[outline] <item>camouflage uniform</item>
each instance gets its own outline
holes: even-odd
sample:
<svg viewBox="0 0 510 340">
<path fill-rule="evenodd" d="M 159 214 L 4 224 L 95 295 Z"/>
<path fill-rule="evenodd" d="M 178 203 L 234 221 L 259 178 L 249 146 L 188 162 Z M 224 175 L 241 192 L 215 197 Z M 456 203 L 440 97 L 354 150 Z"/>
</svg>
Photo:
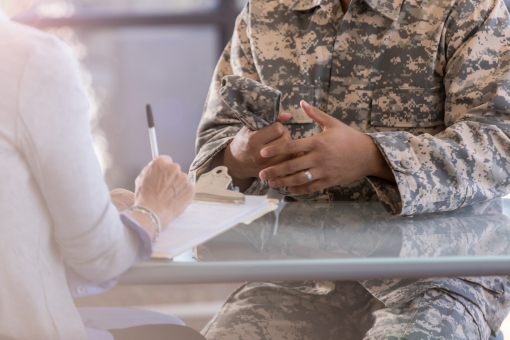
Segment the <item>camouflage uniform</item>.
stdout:
<svg viewBox="0 0 510 340">
<path fill-rule="evenodd" d="M 494 0 L 353 0 L 344 15 L 338 0 L 250 0 L 238 18 L 234 35 L 219 61 L 207 100 L 198 135 L 196 159 L 192 165 L 190 175 L 195 180 L 208 169 L 213 158 L 229 144 L 242 125 L 232 109 L 222 102 L 219 90 L 224 76 L 237 75 L 255 80 L 282 93 L 282 110 L 289 111 L 294 115 L 285 125 L 294 139 L 307 137 L 321 132 L 320 128 L 299 109 L 299 101 L 303 99 L 346 124 L 371 136 L 389 164 L 395 176 L 396 185 L 377 178 L 366 178 L 350 184 L 327 189 L 322 194 L 334 200 L 380 200 L 392 214 L 409 215 L 454 210 L 467 205 L 501 196 L 509 192 L 510 170 L 510 120 L 506 119 L 510 111 L 510 33 L 508 13 L 502 1 Z M 373 331 L 381 327 L 386 330 L 373 338 L 391 338 L 390 329 L 395 329 L 388 320 L 408 320 L 407 330 L 424 324 L 409 321 L 411 313 L 422 314 L 412 307 L 417 291 L 407 290 L 395 306 L 379 292 L 398 291 L 400 279 L 362 285 L 392 312 L 376 314 Z M 432 307 L 422 315 L 434 315 L 435 311 L 460 310 L 468 305 L 459 299 L 451 300 L 450 291 L 473 291 L 484 287 L 461 280 L 462 287 L 431 288 L 420 295 Z M 463 337 L 485 339 L 488 329 L 496 330 L 499 325 L 491 321 L 492 315 L 482 311 L 484 318 L 475 318 L 480 335 Z M 264 181 L 256 180 L 247 193 L 264 194 L 269 187 Z M 328 296 L 338 290 L 333 285 L 328 289 L 318 289 L 313 297 Z M 453 339 L 453 332 L 443 325 L 443 339 Z M 237 315 L 249 325 L 251 313 L 243 316 L 241 307 Z M 459 328 L 465 326 L 461 320 L 452 316 Z M 261 284 L 257 292 L 272 284 Z"/>
</svg>

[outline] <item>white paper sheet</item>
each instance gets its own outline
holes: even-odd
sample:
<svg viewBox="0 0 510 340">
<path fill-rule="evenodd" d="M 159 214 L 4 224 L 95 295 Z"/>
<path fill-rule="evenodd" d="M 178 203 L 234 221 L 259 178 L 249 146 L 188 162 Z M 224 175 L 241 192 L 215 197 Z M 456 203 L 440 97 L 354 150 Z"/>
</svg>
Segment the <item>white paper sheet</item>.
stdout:
<svg viewBox="0 0 510 340">
<path fill-rule="evenodd" d="M 153 250 L 153 257 L 173 258 L 191 248 L 198 245 L 247 220 L 265 210 L 271 211 L 273 209 L 267 209 L 272 205 L 265 196 L 245 196 L 245 204 L 236 204 L 198 201 L 193 201 L 183 214 L 176 219 L 161 233 L 160 238 L 154 245 Z"/>
</svg>

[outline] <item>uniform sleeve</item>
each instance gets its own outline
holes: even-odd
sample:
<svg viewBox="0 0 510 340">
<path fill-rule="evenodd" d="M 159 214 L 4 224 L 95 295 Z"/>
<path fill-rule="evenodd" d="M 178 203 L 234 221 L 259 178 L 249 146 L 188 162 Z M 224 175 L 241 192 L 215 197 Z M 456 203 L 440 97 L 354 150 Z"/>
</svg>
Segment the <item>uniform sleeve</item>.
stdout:
<svg viewBox="0 0 510 340">
<path fill-rule="evenodd" d="M 210 170 L 211 163 L 215 156 L 228 146 L 228 145 L 243 126 L 232 109 L 227 106 L 222 100 L 219 92 L 223 77 L 229 75 L 236 75 L 260 81 L 253 58 L 247 28 L 249 7 L 248 3 L 237 18 L 233 36 L 220 58 L 215 70 L 207 98 L 202 118 L 199 124 L 196 146 L 197 154 L 190 168 L 190 177 L 194 183 L 204 173 Z M 257 179 L 245 193 L 250 194 L 265 194 L 269 188 L 266 181 Z"/>
<path fill-rule="evenodd" d="M 85 279 L 97 282 L 107 281 L 118 276 L 131 266 L 142 249 L 138 234 L 124 226 L 119 213 L 111 201 L 109 193 L 93 147 L 89 124 L 87 97 L 82 83 L 77 64 L 66 46 L 54 38 L 48 37 L 39 41 L 25 67 L 19 91 L 19 104 L 16 131 L 16 141 L 30 168 L 44 200 L 40 206 L 46 206 L 53 221 L 53 239 L 47 242 L 55 242 L 60 251 L 57 256 L 61 256 L 65 264 Z"/>
<path fill-rule="evenodd" d="M 508 12 L 503 1 L 462 1 L 453 11 L 446 22 L 440 54 L 444 54 L 445 117 L 446 130 L 434 136 L 427 134 L 417 136 L 404 132 L 386 132 L 369 134 L 380 149 L 395 175 L 396 185 L 375 178 L 371 180 L 381 199 L 391 213 L 409 215 L 452 210 L 475 203 L 503 196 L 510 192 L 510 24 Z"/>
</svg>

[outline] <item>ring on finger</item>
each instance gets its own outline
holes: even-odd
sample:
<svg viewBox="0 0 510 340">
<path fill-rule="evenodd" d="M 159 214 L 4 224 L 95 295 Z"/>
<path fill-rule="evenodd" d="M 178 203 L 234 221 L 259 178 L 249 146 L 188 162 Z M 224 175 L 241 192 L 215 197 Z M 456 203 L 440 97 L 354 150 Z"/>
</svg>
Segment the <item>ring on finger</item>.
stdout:
<svg viewBox="0 0 510 340">
<path fill-rule="evenodd" d="M 313 177 L 310 171 L 308 170 L 303 173 L 306 175 L 308 183 L 309 181 L 310 183 L 313 179 Z"/>
</svg>

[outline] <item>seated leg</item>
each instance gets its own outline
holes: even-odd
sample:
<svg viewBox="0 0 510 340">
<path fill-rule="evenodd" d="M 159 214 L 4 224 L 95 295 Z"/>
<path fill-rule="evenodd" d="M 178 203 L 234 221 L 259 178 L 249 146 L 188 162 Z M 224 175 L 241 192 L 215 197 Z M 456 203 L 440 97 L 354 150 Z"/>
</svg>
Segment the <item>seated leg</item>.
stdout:
<svg viewBox="0 0 510 340">
<path fill-rule="evenodd" d="M 352 340 L 360 340 L 373 322 L 372 317 L 372 311 L 385 307 L 382 303 L 373 297 L 357 282 L 336 282 L 334 290 L 326 294 L 308 293 L 295 289 L 295 285 L 267 283 L 251 283 L 243 285 L 228 298 L 224 306 L 205 328 L 202 332 L 207 340 L 256 340 L 275 339 L 298 340 L 333 339 Z"/>
<path fill-rule="evenodd" d="M 398 339 L 415 340 L 489 340 L 491 329 L 485 320 L 481 310 L 469 301 L 455 294 L 438 289 L 430 289 L 420 296 L 399 308 L 384 308 L 374 312 L 375 322 L 373 326 L 367 333 L 364 340 L 394 340 Z"/>
</svg>

